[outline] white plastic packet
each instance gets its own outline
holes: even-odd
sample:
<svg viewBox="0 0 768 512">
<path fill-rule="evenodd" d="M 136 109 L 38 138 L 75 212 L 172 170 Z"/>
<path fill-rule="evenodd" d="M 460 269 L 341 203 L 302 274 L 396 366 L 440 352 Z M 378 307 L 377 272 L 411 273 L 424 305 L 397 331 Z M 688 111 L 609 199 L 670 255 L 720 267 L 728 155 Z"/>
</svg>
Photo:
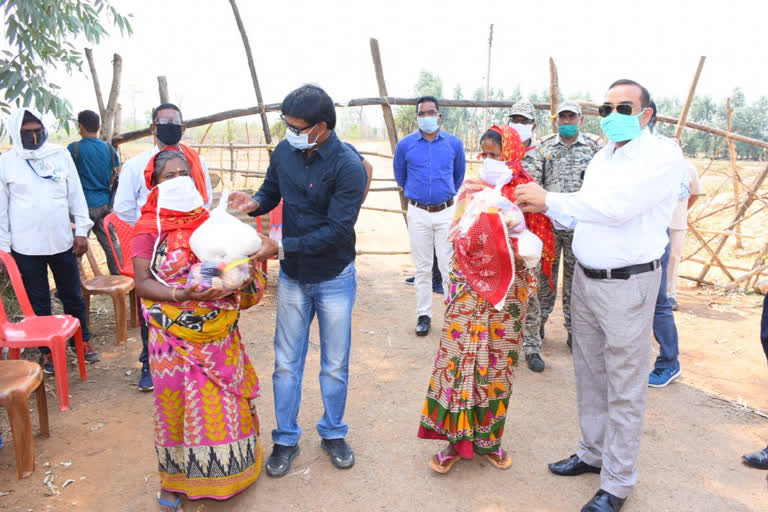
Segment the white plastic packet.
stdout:
<svg viewBox="0 0 768 512">
<path fill-rule="evenodd" d="M 535 268 L 540 261 L 543 247 L 543 243 L 541 239 L 529 230 L 527 228 L 516 234 L 510 234 L 510 238 L 516 238 L 517 242 L 518 254 L 522 259 L 526 267 L 531 268 Z"/>
<path fill-rule="evenodd" d="M 224 189 L 218 206 L 211 211 L 209 219 L 196 229 L 190 238 L 191 249 L 201 262 L 219 261 L 230 262 L 247 257 L 259 251 L 262 245 L 257 230 L 234 217 L 226 211 L 228 201 L 229 191 Z"/>
</svg>

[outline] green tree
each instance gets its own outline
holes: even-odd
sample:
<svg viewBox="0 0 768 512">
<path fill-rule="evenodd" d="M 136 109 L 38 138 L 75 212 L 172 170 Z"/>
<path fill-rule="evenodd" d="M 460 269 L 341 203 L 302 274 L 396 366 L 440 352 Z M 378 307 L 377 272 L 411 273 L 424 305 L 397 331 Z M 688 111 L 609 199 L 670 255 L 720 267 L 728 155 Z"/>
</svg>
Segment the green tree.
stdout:
<svg viewBox="0 0 768 512">
<path fill-rule="evenodd" d="M 0 51 L 0 81 L 5 91 L 0 103 L 0 109 L 7 114 L 12 106 L 33 106 L 41 112 L 54 114 L 60 125 L 69 131 L 72 116 L 70 102 L 59 96 L 60 86 L 46 78 L 46 71 L 52 69 L 64 69 L 68 73 L 82 70 L 83 55 L 70 41 L 82 35 L 89 43 L 98 44 L 107 33 L 104 27 L 105 20 L 118 28 L 123 35 L 133 33 L 128 17 L 122 15 L 106 0 L 0 0 L 0 8 L 4 11 L 6 28 L 5 37 L 9 49 Z"/>
<path fill-rule="evenodd" d="M 437 98 L 441 98 L 443 85 L 442 80 L 438 75 L 425 70 L 421 70 L 414 88 L 414 92 L 417 97 L 429 95 L 433 96 Z M 416 110 L 416 106 L 401 106 L 396 108 L 395 117 L 395 123 L 399 134 L 404 135 L 412 132 L 417 129 Z"/>
</svg>

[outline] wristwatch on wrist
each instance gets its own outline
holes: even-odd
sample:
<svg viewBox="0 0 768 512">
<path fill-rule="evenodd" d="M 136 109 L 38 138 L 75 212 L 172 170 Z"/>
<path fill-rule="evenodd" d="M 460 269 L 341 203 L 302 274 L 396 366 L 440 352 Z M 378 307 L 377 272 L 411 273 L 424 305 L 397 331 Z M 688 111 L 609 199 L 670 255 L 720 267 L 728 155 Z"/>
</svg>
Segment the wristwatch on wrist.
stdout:
<svg viewBox="0 0 768 512">
<path fill-rule="evenodd" d="M 278 260 L 284 260 L 285 256 L 283 246 L 282 241 L 278 241 Z"/>
</svg>

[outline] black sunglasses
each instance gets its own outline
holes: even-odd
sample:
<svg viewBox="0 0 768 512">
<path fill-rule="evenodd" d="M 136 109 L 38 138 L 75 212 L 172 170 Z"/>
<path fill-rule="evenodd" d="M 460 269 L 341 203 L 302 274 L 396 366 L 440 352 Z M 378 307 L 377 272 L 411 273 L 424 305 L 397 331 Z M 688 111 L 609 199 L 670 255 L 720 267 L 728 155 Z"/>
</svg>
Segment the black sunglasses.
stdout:
<svg viewBox="0 0 768 512">
<path fill-rule="evenodd" d="M 309 129 L 315 126 L 317 123 L 312 124 L 305 127 L 301 127 L 301 128 L 294 126 L 287 122 L 283 114 L 282 116 L 281 114 L 280 118 L 284 123 L 289 130 L 296 135 L 300 135 L 302 131 L 308 130 Z"/>
<path fill-rule="evenodd" d="M 613 112 L 614 108 L 616 112 L 623 115 L 632 115 L 633 105 L 629 104 L 620 104 L 615 106 L 610 104 L 603 104 L 598 107 L 598 112 L 601 117 L 607 117 Z"/>
</svg>

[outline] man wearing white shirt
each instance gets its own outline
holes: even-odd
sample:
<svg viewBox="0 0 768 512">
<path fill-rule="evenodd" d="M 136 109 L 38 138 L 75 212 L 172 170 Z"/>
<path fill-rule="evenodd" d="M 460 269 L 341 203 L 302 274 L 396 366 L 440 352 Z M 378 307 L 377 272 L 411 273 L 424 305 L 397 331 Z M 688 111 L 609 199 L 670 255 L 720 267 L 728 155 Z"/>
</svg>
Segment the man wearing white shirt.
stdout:
<svg viewBox="0 0 768 512">
<path fill-rule="evenodd" d="M 82 328 L 86 362 L 93 363 L 99 361 L 99 356 L 91 347 L 86 308 L 82 293 L 77 258 L 86 253 L 88 247 L 87 236 L 93 224 L 89 217 L 88 208 L 76 168 L 69 153 L 64 147 L 47 143 L 48 133 L 42 122 L 42 115 L 31 108 L 13 110 L 6 125 L 13 143 L 12 150 L 0 156 L 0 249 L 12 254 L 19 269 L 24 286 L 35 314 L 39 316 L 52 315 L 48 271 L 50 267 L 65 314 L 78 318 Z M 48 347 L 40 347 L 43 369 L 51 375 L 55 370 Z M 75 233 L 73 237 L 70 216 L 74 219 Z M 0 264 L 0 270 L 4 272 L 5 268 Z"/>
<path fill-rule="evenodd" d="M 588 166 L 582 188 L 576 193 L 550 193 L 535 184 L 520 185 L 517 190 L 518 204 L 527 212 L 544 212 L 562 226 L 574 228 L 573 250 L 578 262 L 574 277 L 572 296 L 573 355 L 581 433 L 577 453 L 567 459 L 548 465 L 553 474 L 568 476 L 592 472 L 601 474 L 601 488 L 583 508 L 583 512 L 619 511 L 637 481 L 637 460 L 647 399 L 652 320 L 661 277 L 660 260 L 668 241 L 666 231 L 679 194 L 681 179 L 680 168 L 681 153 L 679 149 L 654 137 L 647 128 L 652 115 L 648 91 L 635 81 L 620 80 L 611 85 L 599 113 L 603 117 L 601 126 L 611 142 L 598 152 Z"/>
<path fill-rule="evenodd" d="M 182 114 L 180 110 L 175 104 L 165 103 L 160 105 L 153 110 L 150 128 L 154 141 L 154 146 L 148 149 L 124 163 L 121 170 L 119 182 L 115 197 L 113 209 L 121 219 L 133 225 L 137 222 L 141 214 L 141 208 L 144 204 L 149 193 L 144 175 L 144 171 L 151 159 L 162 150 L 169 146 L 177 147 L 179 143 L 184 130 Z M 140 391 L 153 391 L 153 385 L 148 360 L 148 330 L 143 315 L 139 315 L 143 348 L 138 360 L 143 364 L 138 386 Z M 210 210 L 213 195 L 210 177 L 205 161 L 200 156 L 200 163 L 204 174 L 208 201 L 203 205 Z"/>
</svg>

